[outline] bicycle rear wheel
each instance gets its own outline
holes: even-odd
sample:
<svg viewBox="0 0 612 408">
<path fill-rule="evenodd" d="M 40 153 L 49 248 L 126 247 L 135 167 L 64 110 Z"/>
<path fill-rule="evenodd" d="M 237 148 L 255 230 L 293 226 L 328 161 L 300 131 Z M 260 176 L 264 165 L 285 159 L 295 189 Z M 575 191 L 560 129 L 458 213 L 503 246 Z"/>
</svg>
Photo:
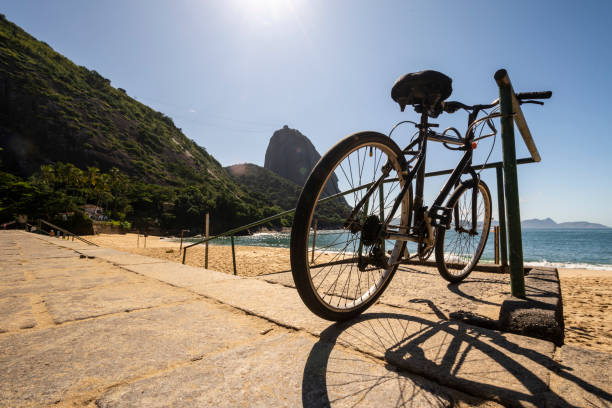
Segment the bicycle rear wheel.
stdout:
<svg viewBox="0 0 612 408">
<path fill-rule="evenodd" d="M 361 132 L 345 138 L 324 155 L 311 172 L 298 201 L 291 233 L 291 263 L 294 282 L 301 298 L 311 311 L 324 319 L 337 321 L 346 320 L 360 313 L 372 304 L 385 289 L 396 270 L 406 242 L 383 240 L 377 237 L 382 223 L 389 213 L 404 184 L 403 167 L 406 161 L 399 147 L 387 136 L 373 132 Z M 374 189 L 357 214 L 358 228 L 344 229 L 344 223 L 368 191 L 370 186 L 382 175 L 382 168 L 387 163 L 391 163 L 391 171 L 379 188 Z M 398 227 L 407 225 L 409 217 L 410 193 L 404 197 L 391 224 Z M 319 229 L 316 236 L 316 249 L 311 249 L 314 231 L 310 228 L 316 218 Z"/>
<path fill-rule="evenodd" d="M 450 282 L 458 282 L 466 278 L 472 271 L 480 259 L 487 241 L 491 220 L 491 196 L 488 188 L 482 180 L 477 184 L 472 180 L 459 186 L 449 200 L 448 206 L 453 208 L 451 224 L 451 228 L 438 227 L 435 253 L 438 270 L 441 276 Z M 476 229 L 472 230 L 473 222 L 472 202 L 474 198 L 474 188 L 476 188 Z"/>
</svg>

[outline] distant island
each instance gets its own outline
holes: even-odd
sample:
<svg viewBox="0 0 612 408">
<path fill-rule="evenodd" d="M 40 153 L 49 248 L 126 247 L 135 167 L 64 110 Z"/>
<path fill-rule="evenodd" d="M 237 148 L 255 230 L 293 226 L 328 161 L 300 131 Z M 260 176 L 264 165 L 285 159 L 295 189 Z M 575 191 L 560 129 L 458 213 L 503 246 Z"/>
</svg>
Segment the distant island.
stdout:
<svg viewBox="0 0 612 408">
<path fill-rule="evenodd" d="M 549 217 L 544 219 L 533 219 L 523 220 L 521 223 L 522 228 L 529 229 L 559 229 L 563 228 L 586 229 L 607 229 L 611 227 L 600 224 L 581 221 L 569 222 L 557 223 Z"/>
</svg>

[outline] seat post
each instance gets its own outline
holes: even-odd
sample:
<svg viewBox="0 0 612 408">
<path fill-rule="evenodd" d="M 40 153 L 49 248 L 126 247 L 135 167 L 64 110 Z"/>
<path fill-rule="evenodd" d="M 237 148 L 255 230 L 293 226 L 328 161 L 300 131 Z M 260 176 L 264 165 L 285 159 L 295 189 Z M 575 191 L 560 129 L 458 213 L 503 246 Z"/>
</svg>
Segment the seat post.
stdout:
<svg viewBox="0 0 612 408">
<path fill-rule="evenodd" d="M 423 197 L 424 185 L 426 158 L 427 139 L 428 123 L 428 116 L 426 111 L 422 111 L 419 128 L 419 150 L 423 152 L 423 161 L 417 172 L 415 194 L 415 208 L 419 208 L 423 206 Z M 421 220 L 415 218 L 415 225 Z M 420 212 L 417 212 L 416 217 L 419 217 Z"/>
</svg>

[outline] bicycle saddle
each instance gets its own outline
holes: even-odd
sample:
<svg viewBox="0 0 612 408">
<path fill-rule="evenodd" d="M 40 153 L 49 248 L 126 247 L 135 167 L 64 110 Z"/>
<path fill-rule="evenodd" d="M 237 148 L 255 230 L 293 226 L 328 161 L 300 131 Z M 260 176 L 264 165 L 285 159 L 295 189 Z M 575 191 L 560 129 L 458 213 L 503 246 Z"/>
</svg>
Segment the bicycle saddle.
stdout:
<svg viewBox="0 0 612 408">
<path fill-rule="evenodd" d="M 427 70 L 414 73 L 409 73 L 399 78 L 392 87 L 391 95 L 392 99 L 400 105 L 401 111 L 404 111 L 406 105 L 422 106 L 423 110 L 427 112 L 430 117 L 437 117 L 442 111 L 442 102 L 450 96 L 452 92 L 452 79 L 449 77 L 439 72 L 431 70 Z"/>
</svg>

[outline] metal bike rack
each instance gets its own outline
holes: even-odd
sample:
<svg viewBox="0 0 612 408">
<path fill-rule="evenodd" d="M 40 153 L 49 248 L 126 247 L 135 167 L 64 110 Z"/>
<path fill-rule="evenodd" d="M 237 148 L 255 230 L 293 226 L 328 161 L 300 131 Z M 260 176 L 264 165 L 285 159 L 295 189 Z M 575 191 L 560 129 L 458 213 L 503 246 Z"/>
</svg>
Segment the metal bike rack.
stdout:
<svg viewBox="0 0 612 408">
<path fill-rule="evenodd" d="M 506 218 L 501 219 L 504 210 L 500 209 L 500 226 L 502 241 L 502 249 L 505 247 L 506 235 L 509 244 L 511 287 L 511 292 L 514 297 L 525 298 L 521 227 L 517 169 L 516 149 L 515 145 L 514 126 L 515 122 L 530 153 L 532 162 L 540 162 L 541 158 L 530 132 L 506 70 L 501 68 L 495 73 L 494 78 L 499 86 L 501 119 L 501 130 L 503 157 L 503 180 L 504 192 L 500 188 L 502 176 L 501 168 L 497 168 L 498 192 L 498 198 L 500 207 L 504 203 L 503 196 L 505 191 L 505 206 Z M 505 230 L 507 218 L 507 235 Z"/>
</svg>

